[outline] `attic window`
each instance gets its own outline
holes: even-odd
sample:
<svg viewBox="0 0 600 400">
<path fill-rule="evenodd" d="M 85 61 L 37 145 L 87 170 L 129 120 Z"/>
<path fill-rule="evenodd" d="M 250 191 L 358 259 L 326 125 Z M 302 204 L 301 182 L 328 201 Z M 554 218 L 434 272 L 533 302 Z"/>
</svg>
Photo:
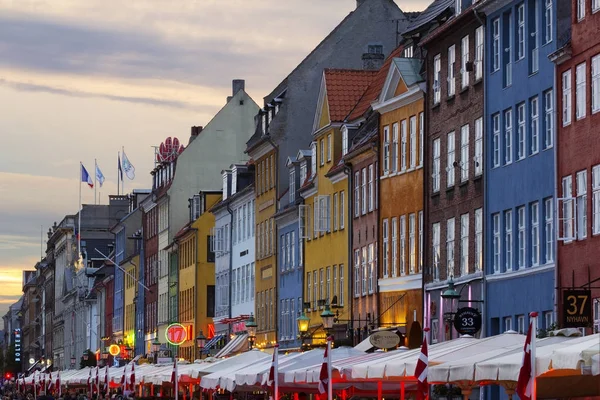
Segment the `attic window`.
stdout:
<svg viewBox="0 0 600 400">
<path fill-rule="evenodd" d="M 263 135 L 266 134 L 266 127 L 267 123 L 266 120 L 266 116 L 264 113 L 262 116 L 261 126 L 262 124 L 262 133 Z"/>
<path fill-rule="evenodd" d="M 404 50 L 404 57 L 407 58 L 412 58 L 414 53 L 413 50 L 413 46 L 407 46 Z"/>
<path fill-rule="evenodd" d="M 344 125 L 342 128 L 342 155 L 346 155 L 348 152 L 348 130 L 347 126 Z"/>
<path fill-rule="evenodd" d="M 239 103 L 239 105 L 244 105 L 244 100 L 240 100 Z"/>
<path fill-rule="evenodd" d="M 461 13 L 462 11 L 462 0 L 455 0 L 455 14 L 457 15 Z"/>
<path fill-rule="evenodd" d="M 368 53 L 371 54 L 383 54 L 383 45 L 368 45 Z"/>
</svg>

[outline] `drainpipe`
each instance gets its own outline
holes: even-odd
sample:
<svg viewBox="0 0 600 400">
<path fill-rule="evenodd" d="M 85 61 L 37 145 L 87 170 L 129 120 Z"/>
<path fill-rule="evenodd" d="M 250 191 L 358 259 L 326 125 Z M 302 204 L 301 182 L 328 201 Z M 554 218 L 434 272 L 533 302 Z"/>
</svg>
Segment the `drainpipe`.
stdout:
<svg viewBox="0 0 600 400">
<path fill-rule="evenodd" d="M 555 237 L 554 243 L 556 243 L 553 253 L 554 259 L 554 281 L 555 283 L 553 309 L 553 319 L 556 324 L 557 319 L 559 290 L 558 259 L 558 242 Z M 554 190 L 552 202 L 557 205 L 559 205 L 554 201 L 558 196 L 558 135 L 553 132 L 553 136 L 554 176 Z M 558 130 L 556 109 L 557 101 L 556 102 L 557 75 L 556 71 L 557 65 L 553 70 L 553 82 L 554 86 L 553 91 L 553 96 L 554 112 L 552 117 L 553 121 L 553 125 L 556 133 Z M 558 207 L 554 206 L 553 209 L 553 220 L 556 227 L 553 231 L 558 232 L 557 224 L 558 222 Z"/>
<path fill-rule="evenodd" d="M 381 199 L 379 173 L 379 165 L 380 143 L 379 139 L 376 144 L 372 144 L 371 148 L 374 152 L 376 156 L 376 163 L 374 167 L 375 179 L 376 186 L 375 190 L 377 198 L 377 216 L 376 225 L 377 253 L 380 249 L 379 240 L 380 230 L 381 204 Z M 380 309 L 380 300 L 378 284 L 379 274 L 377 274 L 375 285 L 375 307 L 377 318 L 378 320 L 381 315 L 379 311 Z M 376 271 L 379 272 L 379 268 L 376 265 Z M 379 126 L 379 120 L 378 122 L 378 128 Z M 378 261 L 379 259 L 378 255 L 377 257 Z"/>
<path fill-rule="evenodd" d="M 348 206 L 344 207 L 349 211 L 347 220 L 348 238 L 348 261 L 346 277 L 350 282 L 350 292 L 348 293 L 350 310 L 350 339 L 353 347 L 354 345 L 354 280 L 352 272 L 353 256 L 353 245 L 352 241 L 353 237 L 353 223 L 354 215 L 352 211 L 353 199 L 353 177 L 351 168 L 352 164 L 348 163 L 344 163 L 344 172 L 348 177 Z"/>
</svg>

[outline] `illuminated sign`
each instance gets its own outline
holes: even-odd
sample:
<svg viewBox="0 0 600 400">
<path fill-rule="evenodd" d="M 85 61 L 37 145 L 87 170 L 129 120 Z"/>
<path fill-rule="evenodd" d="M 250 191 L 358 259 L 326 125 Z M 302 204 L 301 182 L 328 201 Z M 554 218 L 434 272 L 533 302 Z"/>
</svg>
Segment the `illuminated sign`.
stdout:
<svg viewBox="0 0 600 400">
<path fill-rule="evenodd" d="M 188 335 L 188 331 L 185 326 L 179 323 L 173 323 L 167 327 L 165 336 L 167 341 L 172 345 L 178 346 L 184 343 L 187 339 Z"/>
<path fill-rule="evenodd" d="M 15 329 L 14 332 L 14 336 L 15 356 L 15 362 L 21 362 L 21 329 Z"/>
<path fill-rule="evenodd" d="M 592 301 L 591 290 L 563 290 L 563 328 L 576 328 L 592 326 L 593 324 Z"/>
<path fill-rule="evenodd" d="M 119 355 L 121 350 L 119 345 L 113 344 L 109 346 L 109 353 L 113 356 L 117 356 Z"/>
<path fill-rule="evenodd" d="M 208 333 L 207 337 L 208 339 L 212 339 L 215 335 L 215 328 L 214 324 L 210 323 L 208 325 Z"/>
</svg>

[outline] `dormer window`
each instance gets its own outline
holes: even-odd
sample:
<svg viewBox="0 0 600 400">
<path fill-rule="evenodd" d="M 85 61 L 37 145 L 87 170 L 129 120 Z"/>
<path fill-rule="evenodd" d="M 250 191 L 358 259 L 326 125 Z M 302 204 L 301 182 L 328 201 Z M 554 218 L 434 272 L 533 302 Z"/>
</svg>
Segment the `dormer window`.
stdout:
<svg viewBox="0 0 600 400">
<path fill-rule="evenodd" d="M 342 134 L 342 155 L 346 155 L 348 152 L 348 130 L 347 126 L 344 125 L 342 128 L 341 132 Z"/>
<path fill-rule="evenodd" d="M 295 166 L 290 169 L 289 177 L 290 181 L 289 182 L 289 201 L 292 205 L 295 201 L 296 184 L 295 171 Z"/>
<path fill-rule="evenodd" d="M 231 195 L 234 195 L 237 191 L 237 176 L 238 172 L 236 167 L 234 167 L 232 171 L 231 180 Z"/>
<path fill-rule="evenodd" d="M 411 58 L 414 56 L 414 52 L 413 47 L 412 45 L 407 45 L 404 50 L 404 57 L 407 58 Z"/>
<path fill-rule="evenodd" d="M 194 195 L 190 200 L 190 222 L 192 222 L 199 218 L 201 211 L 201 201 L 200 195 Z"/>
<path fill-rule="evenodd" d="M 311 159 L 311 175 L 312 175 L 316 174 L 317 156 L 317 146 L 316 142 L 313 142 L 311 145 L 312 154 Z"/>
<path fill-rule="evenodd" d="M 273 116 L 273 109 L 271 108 L 269 108 L 268 115 L 268 124 L 270 124 L 272 120 Z"/>
<path fill-rule="evenodd" d="M 383 45 L 379 45 L 371 44 L 373 45 L 368 45 L 368 53 L 371 54 L 383 54 Z"/>
<path fill-rule="evenodd" d="M 223 191 L 222 196 L 223 200 L 226 200 L 228 196 L 228 180 L 227 173 L 226 171 L 223 175 L 222 180 L 223 178 Z"/>
<path fill-rule="evenodd" d="M 275 116 L 279 111 L 279 104 L 275 104 L 275 108 L 274 110 Z"/>
<path fill-rule="evenodd" d="M 266 130 L 267 122 L 266 114 L 262 114 L 262 119 L 261 124 L 262 134 L 264 135 L 266 134 Z"/>
<path fill-rule="evenodd" d="M 300 166 L 300 186 L 302 186 L 306 179 L 307 173 L 307 166 L 306 161 L 303 161 Z"/>
</svg>

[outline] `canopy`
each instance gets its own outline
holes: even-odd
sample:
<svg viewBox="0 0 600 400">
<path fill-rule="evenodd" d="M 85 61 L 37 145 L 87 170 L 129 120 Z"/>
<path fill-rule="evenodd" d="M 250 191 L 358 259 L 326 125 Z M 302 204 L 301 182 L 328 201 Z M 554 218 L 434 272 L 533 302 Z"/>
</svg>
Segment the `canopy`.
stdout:
<svg viewBox="0 0 600 400">
<path fill-rule="evenodd" d="M 226 379 L 220 380 L 227 375 L 235 372 L 248 366 L 254 365 L 271 357 L 259 350 L 254 349 L 250 351 L 228 358 L 218 363 L 213 364 L 212 366 L 202 371 L 206 375 L 202 377 L 201 383 L 201 387 L 208 389 L 224 388 L 226 385 Z"/>
</svg>

